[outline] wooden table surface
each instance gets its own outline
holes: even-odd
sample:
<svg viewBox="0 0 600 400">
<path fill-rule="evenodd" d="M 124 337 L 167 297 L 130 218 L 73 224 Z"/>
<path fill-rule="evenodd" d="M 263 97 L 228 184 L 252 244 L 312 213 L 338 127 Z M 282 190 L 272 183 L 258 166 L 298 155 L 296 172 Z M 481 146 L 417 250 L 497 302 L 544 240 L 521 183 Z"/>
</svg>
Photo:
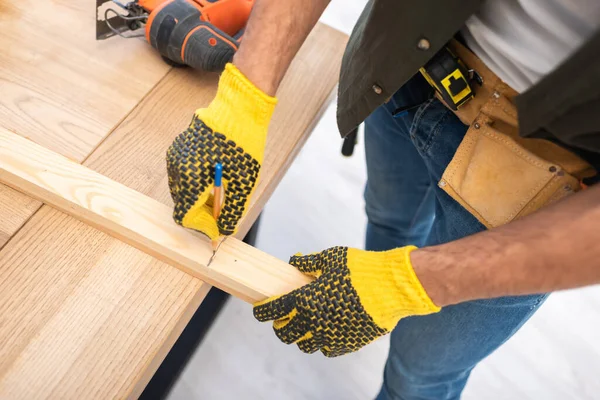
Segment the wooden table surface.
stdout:
<svg viewBox="0 0 600 400">
<path fill-rule="evenodd" d="M 138 396 L 206 294 L 210 286 L 67 215 L 0 184 L 0 399 L 55 398 L 59 399 L 134 398 Z M 94 2 L 11 0 L 0 0 L 0 45 L 4 52 L 0 60 L 0 127 L 19 134 L 170 206 L 164 161 L 164 152 L 175 136 L 186 127 L 195 109 L 209 103 L 216 89 L 217 76 L 187 69 L 170 69 L 143 40 L 114 38 L 100 42 L 95 41 Z M 347 35 L 319 24 L 306 42 L 286 76 L 278 95 L 280 100 L 271 125 L 262 179 L 240 234 L 248 230 L 332 96 Z"/>
</svg>

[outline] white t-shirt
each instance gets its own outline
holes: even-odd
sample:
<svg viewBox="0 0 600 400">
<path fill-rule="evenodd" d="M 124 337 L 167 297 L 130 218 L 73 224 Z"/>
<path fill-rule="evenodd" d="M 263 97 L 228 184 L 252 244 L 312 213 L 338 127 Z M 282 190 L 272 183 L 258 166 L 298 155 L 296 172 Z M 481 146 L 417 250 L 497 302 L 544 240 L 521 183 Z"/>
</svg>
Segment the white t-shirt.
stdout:
<svg viewBox="0 0 600 400">
<path fill-rule="evenodd" d="M 600 26 L 600 0 L 487 0 L 480 11 L 469 19 L 463 32 L 466 42 L 475 54 L 484 61 L 489 68 L 505 82 L 518 92 L 523 92 L 553 70 L 584 43 Z"/>
</svg>

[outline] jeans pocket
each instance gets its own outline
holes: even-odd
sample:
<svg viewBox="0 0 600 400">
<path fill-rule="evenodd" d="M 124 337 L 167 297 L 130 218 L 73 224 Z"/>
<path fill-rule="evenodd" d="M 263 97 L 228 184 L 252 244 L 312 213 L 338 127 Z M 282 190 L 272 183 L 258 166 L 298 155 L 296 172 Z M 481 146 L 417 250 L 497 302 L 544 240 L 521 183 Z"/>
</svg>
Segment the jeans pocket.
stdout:
<svg viewBox="0 0 600 400">
<path fill-rule="evenodd" d="M 409 131 L 411 139 L 414 144 L 423 155 L 428 152 L 436 138 L 443 129 L 447 119 L 454 114 L 445 106 L 434 96 L 421 105 L 416 112 Z"/>
</svg>

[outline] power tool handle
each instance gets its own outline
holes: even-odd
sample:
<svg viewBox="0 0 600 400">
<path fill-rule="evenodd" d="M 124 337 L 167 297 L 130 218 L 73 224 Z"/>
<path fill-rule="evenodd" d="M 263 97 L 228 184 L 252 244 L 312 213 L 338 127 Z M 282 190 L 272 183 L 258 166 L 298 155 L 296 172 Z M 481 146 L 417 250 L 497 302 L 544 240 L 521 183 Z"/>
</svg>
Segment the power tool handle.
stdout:
<svg viewBox="0 0 600 400">
<path fill-rule="evenodd" d="M 163 3 L 150 13 L 146 27 L 146 35 L 149 42 L 163 56 L 176 63 L 207 71 L 222 71 L 226 63 L 231 61 L 235 52 L 239 46 L 239 42 L 213 25 L 201 19 L 201 14 L 198 8 L 186 0 L 170 0 Z"/>
<path fill-rule="evenodd" d="M 192 30 L 184 40 L 182 53 L 184 63 L 189 66 L 207 71 L 222 71 L 227 63 L 231 61 L 239 45 L 236 40 L 228 36 L 208 23 L 204 22 L 200 22 L 197 27 Z"/>
</svg>

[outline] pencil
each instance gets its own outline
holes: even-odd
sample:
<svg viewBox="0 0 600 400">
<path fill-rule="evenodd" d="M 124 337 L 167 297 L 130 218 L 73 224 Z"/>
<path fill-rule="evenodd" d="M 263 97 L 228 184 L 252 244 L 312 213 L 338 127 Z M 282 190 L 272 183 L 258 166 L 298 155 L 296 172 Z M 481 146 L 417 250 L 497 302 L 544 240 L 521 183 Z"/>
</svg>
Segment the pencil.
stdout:
<svg viewBox="0 0 600 400">
<path fill-rule="evenodd" d="M 216 163 L 215 166 L 214 194 L 213 201 L 213 216 L 215 220 L 218 220 L 221 210 L 223 199 L 222 174 L 222 163 Z M 216 251 L 219 242 L 219 238 L 212 240 L 212 244 L 213 252 Z"/>
</svg>

